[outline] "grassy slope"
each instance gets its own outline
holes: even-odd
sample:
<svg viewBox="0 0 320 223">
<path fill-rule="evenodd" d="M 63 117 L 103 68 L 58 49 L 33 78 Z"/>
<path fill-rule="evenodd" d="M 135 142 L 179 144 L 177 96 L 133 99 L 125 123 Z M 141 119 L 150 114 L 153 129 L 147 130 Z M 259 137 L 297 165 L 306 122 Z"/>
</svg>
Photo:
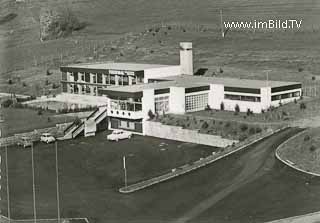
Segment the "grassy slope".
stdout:
<svg viewBox="0 0 320 223">
<path fill-rule="evenodd" d="M 68 63 L 93 56 L 93 48 L 96 47 L 102 60 L 138 61 L 170 63 L 178 63 L 178 41 L 193 40 L 195 47 L 195 59 L 196 67 L 205 66 L 214 69 L 218 66 L 222 66 L 225 70 L 224 75 L 240 77 L 257 77 L 264 78 L 265 74 L 260 70 L 273 68 L 270 74 L 270 79 L 296 79 L 309 82 L 311 76 L 317 74 L 319 57 L 318 53 L 319 26 L 316 22 L 319 18 L 318 12 L 320 4 L 315 1 L 309 0 L 302 2 L 297 0 L 267 1 L 257 0 L 253 1 L 219 0 L 212 1 L 206 0 L 196 3 L 192 0 L 156 1 L 139 0 L 135 1 L 127 0 L 120 1 L 102 0 L 66 1 L 62 0 L 54 1 L 40 0 L 18 4 L 13 1 L 5 0 L 2 4 L 0 15 L 4 16 L 9 12 L 17 13 L 18 17 L 0 27 L 0 37 L 7 40 L 0 42 L 1 67 L 0 90 L 24 92 L 35 94 L 35 85 L 43 85 L 46 78 L 45 73 L 46 68 L 57 69 L 61 63 Z M 88 27 L 66 39 L 56 40 L 40 43 L 38 36 L 38 15 L 39 9 L 47 4 L 72 8 L 82 21 L 88 22 Z M 218 32 L 219 22 L 218 12 L 220 8 L 224 9 L 224 20 L 256 19 L 285 18 L 303 19 L 303 32 L 273 32 L 265 33 L 229 32 L 226 39 L 221 40 Z M 161 23 L 203 24 L 213 29 L 209 32 L 201 33 L 188 30 L 184 33 L 180 31 L 170 31 L 168 35 L 157 33 L 155 37 L 150 34 L 144 35 L 138 35 L 147 27 Z M 27 83 L 29 87 L 21 88 L 21 82 L 10 88 L 4 83 L 9 77 L 21 76 L 22 81 Z M 59 82 L 59 71 L 48 78 L 52 82 Z M 118 39 L 130 32 L 137 33 L 136 37 L 130 37 L 126 39 Z M 120 46 L 114 51 L 110 51 L 111 44 Z M 298 67 L 304 68 L 304 72 L 297 72 Z M 309 32 L 312 26 L 317 32 Z M 132 50 L 135 46 L 139 46 L 139 50 Z M 121 51 L 125 56 L 119 57 Z M 154 50 L 152 56 L 149 50 Z M 162 41 L 161 45 L 158 40 Z"/>
<path fill-rule="evenodd" d="M 299 168 L 319 174 L 320 174 L 320 162 L 319 164 L 320 153 L 319 144 L 320 146 L 319 128 L 315 128 L 309 130 L 302 134 L 292 140 L 290 140 L 279 150 L 279 154 L 283 159 L 287 159 L 296 164 Z M 311 138 L 309 140 L 305 139 L 306 136 L 309 136 Z"/>
</svg>

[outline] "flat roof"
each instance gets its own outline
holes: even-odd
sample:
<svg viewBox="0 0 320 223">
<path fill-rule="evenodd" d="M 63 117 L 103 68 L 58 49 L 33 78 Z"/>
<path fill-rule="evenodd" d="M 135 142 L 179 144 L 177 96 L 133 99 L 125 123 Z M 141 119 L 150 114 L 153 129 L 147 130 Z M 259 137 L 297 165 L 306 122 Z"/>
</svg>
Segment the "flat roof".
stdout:
<svg viewBox="0 0 320 223">
<path fill-rule="evenodd" d="M 155 89 L 155 90 L 168 88 L 173 87 L 182 87 L 187 88 L 205 86 L 210 84 L 206 83 L 181 83 L 180 81 L 168 80 L 170 81 L 165 81 L 154 83 L 149 83 L 132 85 L 120 86 L 114 86 L 101 89 L 107 91 L 122 92 L 126 92 L 130 93 L 141 92 L 144 90 L 149 89 Z"/>
<path fill-rule="evenodd" d="M 148 69 L 157 68 L 168 67 L 175 66 L 179 66 L 177 65 L 173 65 L 153 64 L 133 63 L 119 63 L 109 62 L 106 62 L 102 63 L 86 63 L 72 64 L 65 66 L 61 66 L 64 68 L 77 68 L 88 69 L 117 70 L 136 71 L 140 71 Z"/>
<path fill-rule="evenodd" d="M 229 78 L 205 77 L 201 76 L 195 76 L 183 75 L 179 76 L 175 76 L 160 78 L 156 78 L 164 80 L 162 81 L 154 83 L 139 84 L 135 85 L 117 86 L 108 87 L 102 89 L 106 91 L 123 92 L 133 93 L 136 92 L 140 92 L 146 89 L 162 89 L 172 87 L 181 87 L 188 88 L 195 87 L 206 86 L 210 84 L 221 84 L 228 87 L 248 88 L 257 89 L 268 86 L 272 88 L 285 86 L 297 84 L 302 84 L 299 82 L 292 82 L 274 81 L 270 81 L 258 80 L 245 79 Z"/>
<path fill-rule="evenodd" d="M 179 81 L 188 83 L 189 82 L 198 83 L 217 84 L 221 84 L 225 86 L 231 87 L 248 88 L 254 88 L 252 89 L 262 88 L 267 86 L 272 88 L 276 87 L 280 87 L 289 85 L 298 84 L 302 84 L 299 82 L 294 82 L 276 81 L 268 80 L 270 81 L 262 80 L 245 79 L 237 78 L 231 78 L 225 77 L 227 78 L 217 77 L 212 77 L 196 76 L 182 75 L 180 76 L 172 76 L 160 78 L 157 79 L 162 80 L 166 80 Z"/>
</svg>

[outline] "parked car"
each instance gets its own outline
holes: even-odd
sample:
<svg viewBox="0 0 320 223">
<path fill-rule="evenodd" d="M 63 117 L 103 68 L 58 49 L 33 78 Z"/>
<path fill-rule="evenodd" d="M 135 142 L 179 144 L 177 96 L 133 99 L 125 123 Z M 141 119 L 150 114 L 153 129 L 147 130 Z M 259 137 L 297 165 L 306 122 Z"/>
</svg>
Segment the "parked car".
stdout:
<svg viewBox="0 0 320 223">
<path fill-rule="evenodd" d="M 112 133 L 107 136 L 107 139 L 113 141 L 117 141 L 121 139 L 130 139 L 132 137 L 132 133 L 126 131 L 120 130 L 114 130 Z"/>
<path fill-rule="evenodd" d="M 24 148 L 29 147 L 33 146 L 32 145 L 32 140 L 28 137 L 22 137 L 18 140 L 17 145 L 19 146 L 23 146 Z"/>
<path fill-rule="evenodd" d="M 53 136 L 49 133 L 43 133 L 40 138 L 40 141 L 43 142 L 48 143 L 55 142 L 56 140 L 54 136 Z"/>
</svg>

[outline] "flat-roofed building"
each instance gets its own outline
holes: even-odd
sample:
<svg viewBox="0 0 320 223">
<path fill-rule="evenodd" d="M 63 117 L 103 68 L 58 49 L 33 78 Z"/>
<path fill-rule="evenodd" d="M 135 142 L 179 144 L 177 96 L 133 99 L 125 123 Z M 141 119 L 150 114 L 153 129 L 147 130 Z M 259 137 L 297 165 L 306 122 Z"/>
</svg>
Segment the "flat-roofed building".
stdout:
<svg viewBox="0 0 320 223">
<path fill-rule="evenodd" d="M 110 129 L 124 129 L 143 134 L 143 121 L 149 118 L 148 112 L 161 115 L 165 113 L 181 114 L 203 110 L 208 106 L 212 109 L 220 110 L 223 104 L 224 110 L 235 111 L 235 107 L 239 106 L 240 112 L 246 112 L 248 109 L 255 113 L 260 113 L 272 106 L 276 107 L 283 104 L 299 99 L 301 95 L 301 84 L 297 82 L 290 82 L 268 81 L 227 78 L 198 77 L 187 75 L 173 77 L 163 78 L 161 82 L 152 83 L 129 86 L 106 88 L 99 90 L 100 94 L 109 98 L 108 105 L 108 109 L 109 125 Z"/>
<path fill-rule="evenodd" d="M 92 63 L 90 64 L 75 64 L 61 67 L 60 69 L 62 73 L 62 92 L 66 93 L 99 96 L 98 89 L 111 86 L 122 86 L 139 84 L 144 83 L 148 83 L 149 78 L 160 78 L 166 76 L 180 75 L 180 65 L 141 64 L 135 63 Z"/>
<path fill-rule="evenodd" d="M 289 102 L 299 99 L 302 93 L 302 88 L 301 83 L 297 82 L 270 81 L 228 78 L 224 78 L 197 76 L 193 75 L 192 54 L 192 44 L 183 42 L 180 46 L 180 65 L 163 65 L 151 64 L 117 63 L 78 64 L 61 67 L 63 92 L 71 94 L 76 94 L 84 98 L 86 94 L 106 100 L 107 108 L 107 116 L 110 129 L 125 129 L 140 134 L 145 134 L 144 125 L 144 121 L 149 118 L 149 113 L 157 114 L 161 115 L 165 113 L 181 114 L 203 110 L 207 107 L 218 110 L 222 109 L 230 111 L 235 111 L 235 107 L 239 107 L 240 112 L 245 112 L 249 110 L 255 113 L 260 113 L 272 106 L 276 107 Z"/>
</svg>

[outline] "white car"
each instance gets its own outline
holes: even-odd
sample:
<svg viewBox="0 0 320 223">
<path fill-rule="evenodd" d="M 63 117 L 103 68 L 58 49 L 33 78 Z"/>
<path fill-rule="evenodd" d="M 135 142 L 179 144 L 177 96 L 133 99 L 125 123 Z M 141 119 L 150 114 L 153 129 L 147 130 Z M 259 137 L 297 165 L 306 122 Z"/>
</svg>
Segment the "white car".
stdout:
<svg viewBox="0 0 320 223">
<path fill-rule="evenodd" d="M 48 143 L 55 142 L 56 140 L 54 136 L 53 136 L 49 133 L 43 133 L 40 138 L 40 141 L 43 142 Z"/>
<path fill-rule="evenodd" d="M 114 130 L 112 133 L 107 136 L 107 139 L 113 141 L 117 141 L 121 139 L 130 139 L 132 137 L 132 133 L 126 131 L 120 130 Z"/>
</svg>

